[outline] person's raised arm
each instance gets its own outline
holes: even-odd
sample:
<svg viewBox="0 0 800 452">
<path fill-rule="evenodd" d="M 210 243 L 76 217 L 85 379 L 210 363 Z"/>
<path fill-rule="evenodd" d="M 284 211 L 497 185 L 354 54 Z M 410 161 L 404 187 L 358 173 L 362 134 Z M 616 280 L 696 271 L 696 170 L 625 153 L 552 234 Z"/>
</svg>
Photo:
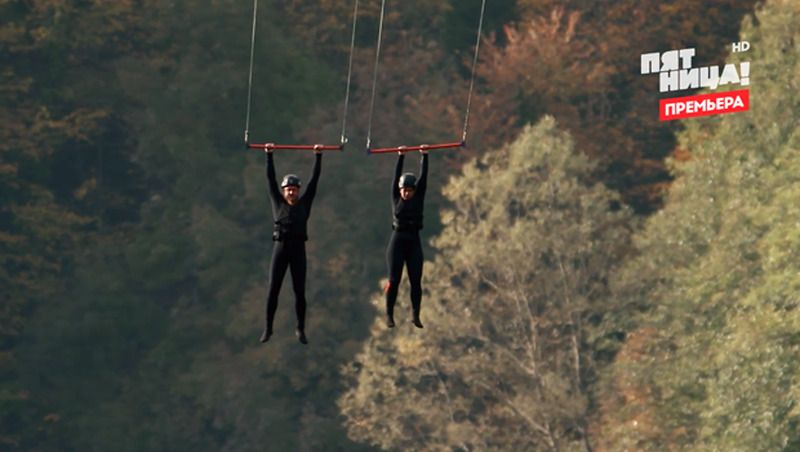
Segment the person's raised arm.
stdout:
<svg viewBox="0 0 800 452">
<path fill-rule="evenodd" d="M 321 172 L 321 165 L 322 151 L 315 151 L 315 158 L 314 165 L 312 171 L 312 176 L 303 195 L 303 199 L 310 204 L 312 203 L 315 196 L 318 184 L 319 177 Z"/>
<path fill-rule="evenodd" d="M 421 167 L 419 180 L 417 184 L 416 191 L 416 195 L 424 197 L 426 190 L 427 185 L 428 165 L 428 151 L 421 151 L 422 154 L 420 163 Z"/>
<path fill-rule="evenodd" d="M 392 184 L 392 202 L 395 203 L 399 200 L 400 196 L 400 192 L 399 185 L 401 175 L 403 170 L 404 162 L 404 154 L 400 152 L 396 164 L 394 178 Z"/>
<path fill-rule="evenodd" d="M 279 204 L 282 198 L 282 196 L 277 183 L 273 158 L 273 150 L 266 150 L 266 174 L 268 190 L 271 199 L 274 205 Z"/>
</svg>

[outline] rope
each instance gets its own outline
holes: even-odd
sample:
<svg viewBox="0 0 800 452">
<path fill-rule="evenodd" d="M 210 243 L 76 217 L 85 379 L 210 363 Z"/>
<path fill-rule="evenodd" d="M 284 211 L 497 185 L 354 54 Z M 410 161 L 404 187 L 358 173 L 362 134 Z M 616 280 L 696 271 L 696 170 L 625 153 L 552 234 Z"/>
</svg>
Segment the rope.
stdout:
<svg viewBox="0 0 800 452">
<path fill-rule="evenodd" d="M 248 93 L 246 115 L 246 121 L 244 133 L 244 139 L 246 145 L 249 141 L 249 127 L 251 107 L 252 84 L 254 61 L 254 51 L 256 31 L 257 8 L 258 0 L 254 0 L 253 9 L 252 34 L 251 39 L 250 60 L 248 82 Z"/>
<path fill-rule="evenodd" d="M 381 50 L 382 32 L 383 27 L 385 6 L 386 0 L 382 0 L 381 4 L 381 8 L 377 43 L 376 54 L 374 66 L 373 81 L 368 121 L 368 128 L 366 142 L 367 149 L 370 149 L 371 145 L 371 130 L 374 108 L 375 94 L 376 96 L 377 79 L 380 51 Z"/>
<path fill-rule="evenodd" d="M 478 59 L 482 28 L 486 4 L 486 0 L 482 0 L 482 5 L 478 28 L 477 38 L 471 72 L 471 77 L 464 123 L 462 135 L 462 142 L 466 143 L 471 105 L 473 91 L 475 78 L 476 67 Z"/>
<path fill-rule="evenodd" d="M 344 103 L 344 110 L 341 137 L 341 144 L 343 145 L 347 143 L 346 130 L 346 126 L 348 111 L 350 91 L 354 50 L 355 44 L 358 7 L 358 0 L 355 0 L 355 3 L 353 15 L 353 21 L 350 51 L 345 98 Z"/>
</svg>

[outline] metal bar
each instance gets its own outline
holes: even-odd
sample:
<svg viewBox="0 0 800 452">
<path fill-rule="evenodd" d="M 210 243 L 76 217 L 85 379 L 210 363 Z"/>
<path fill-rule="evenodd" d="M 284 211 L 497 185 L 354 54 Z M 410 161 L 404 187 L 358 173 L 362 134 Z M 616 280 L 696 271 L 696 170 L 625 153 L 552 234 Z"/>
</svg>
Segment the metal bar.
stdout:
<svg viewBox="0 0 800 452">
<path fill-rule="evenodd" d="M 324 145 L 320 144 L 308 145 L 292 145 L 269 143 L 249 143 L 247 146 L 252 149 L 257 149 L 288 150 L 310 150 L 333 151 L 342 151 L 344 147 L 344 144 L 336 145 Z"/>
<path fill-rule="evenodd" d="M 368 149 L 368 153 L 372 154 L 376 154 L 400 152 L 408 152 L 424 150 L 449 149 L 465 147 L 467 143 L 463 142 L 456 142 L 436 144 L 428 145 L 430 144 L 425 144 L 414 146 L 402 146 L 373 149 Z"/>
</svg>

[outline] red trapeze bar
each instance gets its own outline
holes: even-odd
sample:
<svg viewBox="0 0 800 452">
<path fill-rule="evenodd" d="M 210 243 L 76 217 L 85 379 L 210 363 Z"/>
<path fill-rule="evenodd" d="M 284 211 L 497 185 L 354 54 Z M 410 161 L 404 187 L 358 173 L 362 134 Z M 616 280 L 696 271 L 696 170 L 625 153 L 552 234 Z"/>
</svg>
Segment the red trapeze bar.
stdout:
<svg viewBox="0 0 800 452">
<path fill-rule="evenodd" d="M 289 150 L 310 150 L 333 151 L 342 151 L 345 145 L 324 145 L 320 144 L 308 145 L 287 145 L 271 143 L 247 143 L 248 148 L 256 149 Z"/>
<path fill-rule="evenodd" d="M 368 153 L 375 154 L 401 152 L 407 152 L 425 150 L 456 148 L 465 147 L 467 142 L 457 142 L 437 144 L 430 145 L 424 144 L 416 146 L 402 146 L 386 148 L 368 149 Z"/>
</svg>

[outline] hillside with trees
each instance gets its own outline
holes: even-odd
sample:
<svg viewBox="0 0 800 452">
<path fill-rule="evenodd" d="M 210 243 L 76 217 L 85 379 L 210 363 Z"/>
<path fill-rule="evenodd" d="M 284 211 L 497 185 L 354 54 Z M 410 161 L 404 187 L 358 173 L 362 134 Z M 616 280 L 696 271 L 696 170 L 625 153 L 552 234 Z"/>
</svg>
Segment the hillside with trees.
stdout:
<svg viewBox="0 0 800 452">
<path fill-rule="evenodd" d="M 260 344 L 273 231 L 261 152 L 243 147 L 252 3 L 229 0 L 80 2 L 9 0 L 0 3 L 1 90 L 0 125 L 0 450 L 22 451 L 494 449 L 553 450 L 792 450 L 797 448 L 795 208 L 797 132 L 798 6 L 791 0 L 716 0 L 711 2 L 488 0 L 467 148 L 433 153 L 425 220 L 424 330 L 412 331 L 406 323 L 407 292 L 400 291 L 397 329 L 388 332 L 379 322 L 391 216 L 388 195 L 395 156 L 365 156 L 365 139 L 380 1 L 361 0 L 346 151 L 323 156 L 322 179 L 309 226 L 308 347 L 294 339 L 291 285 L 284 283 L 273 340 Z M 337 142 L 340 135 L 353 3 L 327 0 L 260 0 L 250 140 L 281 142 Z M 463 120 L 480 0 L 388 1 L 373 130 L 376 146 L 458 140 Z M 639 54 L 696 45 L 699 64 L 752 60 L 751 112 L 667 123 L 657 121 L 657 81 L 638 75 Z M 310 177 L 311 153 L 275 152 L 278 172 Z M 750 40 L 751 52 L 729 57 L 731 41 Z"/>
</svg>

